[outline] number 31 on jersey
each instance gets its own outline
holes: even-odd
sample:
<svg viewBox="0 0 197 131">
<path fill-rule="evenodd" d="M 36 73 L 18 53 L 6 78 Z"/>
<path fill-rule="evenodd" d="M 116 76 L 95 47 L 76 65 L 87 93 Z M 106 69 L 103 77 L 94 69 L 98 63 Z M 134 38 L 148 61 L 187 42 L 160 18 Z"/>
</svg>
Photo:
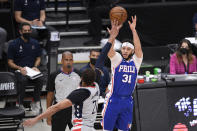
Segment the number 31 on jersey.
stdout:
<svg viewBox="0 0 197 131">
<path fill-rule="evenodd" d="M 131 79 L 132 75 L 124 74 L 123 77 L 122 82 L 127 83 L 131 83 Z"/>
</svg>

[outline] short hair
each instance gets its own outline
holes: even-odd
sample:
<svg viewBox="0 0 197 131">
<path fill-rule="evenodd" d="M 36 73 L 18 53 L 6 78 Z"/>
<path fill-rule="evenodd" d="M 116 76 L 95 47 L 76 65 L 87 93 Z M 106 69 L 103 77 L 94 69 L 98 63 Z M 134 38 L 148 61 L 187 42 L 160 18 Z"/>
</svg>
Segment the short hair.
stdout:
<svg viewBox="0 0 197 131">
<path fill-rule="evenodd" d="M 99 52 L 100 54 L 101 50 L 99 49 L 92 49 L 91 51 L 90 49 L 90 54 L 93 52 Z"/>
<path fill-rule="evenodd" d="M 73 55 L 70 51 L 66 51 L 62 53 L 62 59 L 64 55 L 71 55 L 73 59 Z"/>
<path fill-rule="evenodd" d="M 134 47 L 133 41 L 130 39 L 124 39 L 122 42 L 122 43 L 127 42 L 131 43 Z"/>
<path fill-rule="evenodd" d="M 82 76 L 82 81 L 88 86 L 89 86 L 94 82 L 96 78 L 96 74 L 94 70 L 90 68 L 87 68 L 87 69 L 83 71 Z"/>
<path fill-rule="evenodd" d="M 20 30 L 22 30 L 24 26 L 29 26 L 31 30 L 31 25 L 29 23 L 25 22 L 24 22 L 20 24 L 19 29 Z"/>
</svg>

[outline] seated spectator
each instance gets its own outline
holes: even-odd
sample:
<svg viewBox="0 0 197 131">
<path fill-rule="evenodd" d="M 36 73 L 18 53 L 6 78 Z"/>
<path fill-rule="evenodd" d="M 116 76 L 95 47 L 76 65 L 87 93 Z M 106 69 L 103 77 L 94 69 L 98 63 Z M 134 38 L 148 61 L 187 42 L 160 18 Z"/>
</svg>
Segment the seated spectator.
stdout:
<svg viewBox="0 0 197 131">
<path fill-rule="evenodd" d="M 40 59 L 41 53 L 41 49 L 39 45 L 38 41 L 30 37 L 31 33 L 31 25 L 27 23 L 22 23 L 22 24 L 19 31 L 21 35 L 21 36 L 16 39 L 12 42 L 10 44 L 8 48 L 8 64 L 11 69 L 11 71 L 15 72 L 17 80 L 18 85 L 19 101 L 21 106 L 23 106 L 23 101 L 25 94 L 25 86 L 30 82 L 34 84 L 36 88 L 34 88 L 34 94 L 33 99 L 34 97 L 34 101 L 32 104 L 32 110 L 35 115 L 36 115 L 39 113 L 40 109 L 40 96 L 42 85 L 43 87 L 42 77 L 36 78 L 38 79 L 30 80 L 26 75 L 27 73 L 25 68 L 26 66 L 31 68 L 34 70 L 39 71 L 38 66 L 40 65 L 41 57 Z M 18 70 L 21 72 L 16 72 L 16 70 Z"/>
<path fill-rule="evenodd" d="M 28 23 L 32 26 L 42 27 L 44 24 L 46 19 L 45 8 L 45 1 L 43 0 L 15 0 L 14 4 L 15 18 L 16 22 L 21 23 L 26 22 Z M 49 31 L 54 30 L 56 30 L 55 29 L 49 26 L 47 26 L 47 30 L 45 29 L 32 29 L 32 37 L 40 41 L 40 40 L 47 39 L 49 34 Z"/>
<path fill-rule="evenodd" d="M 100 90 L 100 95 L 104 96 L 105 94 L 106 89 L 110 81 L 110 78 L 108 69 L 106 67 L 102 67 L 101 72 L 102 70 L 101 76 L 100 74 L 97 70 L 96 73 L 96 77 L 97 75 L 96 82 L 98 83 Z M 91 50 L 90 53 L 90 57 L 89 55 L 90 61 L 86 66 L 85 66 L 80 69 L 80 71 L 81 73 L 88 68 L 90 68 L 94 70 L 95 70 L 95 67 L 96 61 L 98 58 L 100 54 L 100 51 L 98 50 Z M 99 77 L 101 78 L 98 78 Z"/>
<path fill-rule="evenodd" d="M 5 43 L 7 38 L 7 34 L 6 30 L 0 27 L 0 59 L 2 59 L 2 55 L 4 46 Z"/>
<path fill-rule="evenodd" d="M 87 4 L 88 8 L 87 6 L 88 15 L 91 21 L 89 24 L 88 28 L 88 32 L 89 34 L 92 38 L 92 39 L 84 43 L 85 46 L 94 45 L 99 45 L 100 43 L 100 41 L 102 36 L 101 32 L 102 28 L 102 18 L 109 18 L 109 12 L 112 6 L 113 2 L 110 0 L 88 0 L 88 6 Z M 117 0 L 113 0 L 115 1 Z"/>
<path fill-rule="evenodd" d="M 170 61 L 170 74 L 190 74 L 197 71 L 197 62 L 196 57 L 192 54 L 192 50 L 190 41 L 186 39 L 183 39 L 180 43 L 176 52 L 171 56 Z"/>
</svg>

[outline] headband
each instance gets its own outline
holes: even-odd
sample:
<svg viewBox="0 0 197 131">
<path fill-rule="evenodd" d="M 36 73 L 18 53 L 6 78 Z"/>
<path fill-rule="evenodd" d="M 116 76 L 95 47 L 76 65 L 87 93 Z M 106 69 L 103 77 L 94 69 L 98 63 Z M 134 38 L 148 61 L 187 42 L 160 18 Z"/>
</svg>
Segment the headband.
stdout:
<svg viewBox="0 0 197 131">
<path fill-rule="evenodd" d="M 134 49 L 133 43 L 132 45 L 130 42 L 124 42 L 123 44 L 122 42 L 122 47 L 131 47 L 129 48 Z"/>
</svg>

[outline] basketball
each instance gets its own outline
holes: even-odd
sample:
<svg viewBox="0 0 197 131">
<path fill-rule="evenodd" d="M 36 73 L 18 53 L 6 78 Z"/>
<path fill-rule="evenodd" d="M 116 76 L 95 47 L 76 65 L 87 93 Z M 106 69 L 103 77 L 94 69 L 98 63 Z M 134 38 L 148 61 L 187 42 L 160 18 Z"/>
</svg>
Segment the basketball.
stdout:
<svg viewBox="0 0 197 131">
<path fill-rule="evenodd" d="M 117 6 L 113 8 L 110 10 L 110 20 L 112 21 L 117 20 L 118 22 L 118 24 L 123 24 L 127 19 L 127 12 L 123 7 Z"/>
</svg>

